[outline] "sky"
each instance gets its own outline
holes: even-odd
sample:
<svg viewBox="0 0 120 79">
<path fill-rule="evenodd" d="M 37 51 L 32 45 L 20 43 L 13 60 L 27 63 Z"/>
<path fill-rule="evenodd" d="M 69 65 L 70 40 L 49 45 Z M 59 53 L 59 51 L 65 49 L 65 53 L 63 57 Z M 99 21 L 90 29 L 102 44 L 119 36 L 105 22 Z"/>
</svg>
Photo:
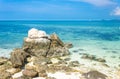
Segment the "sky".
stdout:
<svg viewBox="0 0 120 79">
<path fill-rule="evenodd" d="M 0 20 L 85 20 L 106 19 L 120 19 L 120 0 L 0 0 Z"/>
</svg>

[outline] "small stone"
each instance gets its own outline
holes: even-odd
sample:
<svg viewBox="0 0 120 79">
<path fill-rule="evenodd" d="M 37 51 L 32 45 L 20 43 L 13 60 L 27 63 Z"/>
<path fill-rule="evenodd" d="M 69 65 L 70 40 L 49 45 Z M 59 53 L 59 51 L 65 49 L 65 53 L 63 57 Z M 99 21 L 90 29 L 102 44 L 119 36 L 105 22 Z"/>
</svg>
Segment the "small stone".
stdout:
<svg viewBox="0 0 120 79">
<path fill-rule="evenodd" d="M 32 70 L 25 70 L 21 73 L 23 73 L 23 75 L 30 77 L 36 77 L 38 73 L 36 71 Z"/>
</svg>

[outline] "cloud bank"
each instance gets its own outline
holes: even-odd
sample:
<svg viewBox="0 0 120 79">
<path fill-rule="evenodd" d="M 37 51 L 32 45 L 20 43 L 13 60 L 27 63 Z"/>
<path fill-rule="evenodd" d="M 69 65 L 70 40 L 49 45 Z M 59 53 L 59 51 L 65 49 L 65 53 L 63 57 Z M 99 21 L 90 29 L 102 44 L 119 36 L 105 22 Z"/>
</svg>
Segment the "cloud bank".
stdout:
<svg viewBox="0 0 120 79">
<path fill-rule="evenodd" d="M 71 1 L 84 2 L 97 6 L 104 6 L 116 4 L 116 3 L 110 0 L 69 0 Z"/>
<path fill-rule="evenodd" d="M 116 7 L 114 11 L 113 10 L 113 15 L 118 16 L 120 16 L 120 7 Z"/>
</svg>

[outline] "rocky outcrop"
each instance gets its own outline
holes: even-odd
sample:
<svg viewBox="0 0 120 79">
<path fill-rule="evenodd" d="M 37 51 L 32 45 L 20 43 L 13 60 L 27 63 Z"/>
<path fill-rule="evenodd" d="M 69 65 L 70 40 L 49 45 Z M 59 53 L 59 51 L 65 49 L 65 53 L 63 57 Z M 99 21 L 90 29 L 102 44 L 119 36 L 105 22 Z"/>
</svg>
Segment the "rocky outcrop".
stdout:
<svg viewBox="0 0 120 79">
<path fill-rule="evenodd" d="M 41 56 L 49 57 L 62 56 L 69 55 L 69 53 L 68 49 L 65 45 L 55 33 L 51 34 L 50 36 L 45 33 L 44 31 L 40 31 L 36 29 L 32 28 L 34 29 L 31 29 L 28 33 L 28 37 L 24 39 L 24 42 L 23 47 L 24 51 L 30 53 L 30 54 L 38 57 Z"/>
</svg>

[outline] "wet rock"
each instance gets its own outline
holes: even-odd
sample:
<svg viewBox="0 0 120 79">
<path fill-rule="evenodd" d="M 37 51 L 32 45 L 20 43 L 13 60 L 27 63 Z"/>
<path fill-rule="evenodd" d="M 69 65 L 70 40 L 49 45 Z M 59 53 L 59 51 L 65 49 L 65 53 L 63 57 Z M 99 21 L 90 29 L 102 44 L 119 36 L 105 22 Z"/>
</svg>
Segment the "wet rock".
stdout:
<svg viewBox="0 0 120 79">
<path fill-rule="evenodd" d="M 13 67 L 19 67 L 23 66 L 23 65 L 25 62 L 25 60 L 28 55 L 28 54 L 21 49 L 17 48 L 19 49 L 14 49 L 14 50 L 11 54 L 11 55 L 10 59 L 13 65 Z"/>
<path fill-rule="evenodd" d="M 104 74 L 97 71 L 90 71 L 88 72 L 83 74 L 83 76 L 87 79 L 106 79 L 107 76 Z"/>
<path fill-rule="evenodd" d="M 33 70 L 25 70 L 21 73 L 23 73 L 23 75 L 30 77 L 35 77 L 39 74 L 35 71 Z"/>
<path fill-rule="evenodd" d="M 3 71 L 4 72 L 0 72 L 0 79 L 12 79 L 12 77 L 10 73 L 9 72 Z"/>
</svg>

